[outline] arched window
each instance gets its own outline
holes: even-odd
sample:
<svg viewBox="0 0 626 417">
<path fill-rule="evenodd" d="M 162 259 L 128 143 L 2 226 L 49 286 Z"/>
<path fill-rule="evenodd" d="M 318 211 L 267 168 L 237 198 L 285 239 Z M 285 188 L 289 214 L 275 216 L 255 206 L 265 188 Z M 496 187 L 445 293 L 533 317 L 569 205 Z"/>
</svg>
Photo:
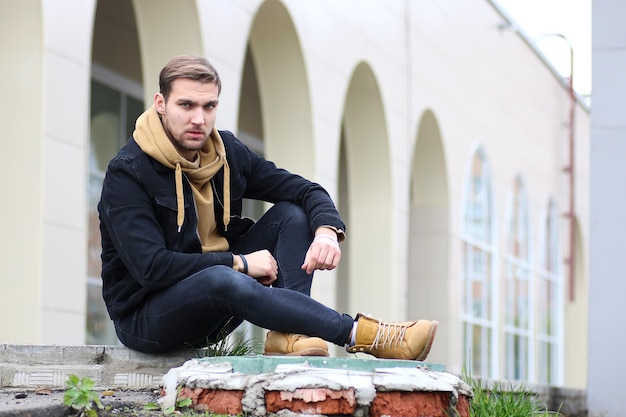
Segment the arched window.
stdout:
<svg viewBox="0 0 626 417">
<path fill-rule="evenodd" d="M 488 166 L 483 151 L 479 148 L 473 155 L 467 174 L 463 212 L 463 224 L 461 237 L 463 249 L 463 260 L 462 279 L 464 286 L 464 299 L 462 317 L 464 332 L 464 365 L 473 376 L 493 377 L 493 364 L 495 359 L 493 353 L 495 322 L 494 324 L 493 267 L 494 252 L 493 237 L 492 194 L 491 181 Z"/>
<path fill-rule="evenodd" d="M 504 325 L 505 345 L 505 377 L 510 380 L 521 380 L 525 381 L 529 379 L 529 371 L 531 339 L 531 321 L 530 317 L 531 293 L 531 280 L 532 274 L 529 245 L 530 239 L 526 193 L 522 180 L 518 177 L 514 183 L 509 205 L 508 227 L 506 237 L 506 252 L 504 258 L 504 289 L 505 321 Z"/>
<path fill-rule="evenodd" d="M 538 330 L 537 334 L 538 340 L 538 382 L 546 384 L 556 385 L 561 383 L 561 368 L 559 358 L 563 355 L 559 354 L 562 348 L 561 324 L 562 320 L 561 312 L 562 298 L 562 278 L 560 266 L 560 259 L 558 239 L 557 214 L 554 204 L 550 202 L 543 226 L 541 243 L 540 262 L 538 272 Z"/>
</svg>

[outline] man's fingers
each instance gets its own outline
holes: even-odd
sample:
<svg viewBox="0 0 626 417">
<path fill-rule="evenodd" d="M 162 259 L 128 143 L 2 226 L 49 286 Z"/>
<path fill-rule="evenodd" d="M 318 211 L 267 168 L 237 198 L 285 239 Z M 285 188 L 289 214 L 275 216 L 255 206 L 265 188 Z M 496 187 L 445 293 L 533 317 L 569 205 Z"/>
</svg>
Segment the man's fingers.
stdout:
<svg viewBox="0 0 626 417">
<path fill-rule="evenodd" d="M 339 247 L 329 239 L 324 239 L 321 241 L 314 241 L 307 252 L 302 268 L 309 274 L 316 270 L 332 270 L 338 265 L 341 253 Z"/>
</svg>

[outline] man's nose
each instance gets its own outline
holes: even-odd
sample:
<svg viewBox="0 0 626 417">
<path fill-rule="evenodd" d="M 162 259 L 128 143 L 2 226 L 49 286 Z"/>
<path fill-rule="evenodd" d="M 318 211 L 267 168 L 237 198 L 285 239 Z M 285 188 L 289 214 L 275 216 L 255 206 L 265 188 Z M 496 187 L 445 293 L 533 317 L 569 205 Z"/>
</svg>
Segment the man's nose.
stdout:
<svg viewBox="0 0 626 417">
<path fill-rule="evenodd" d="M 194 124 L 204 124 L 204 113 L 203 108 L 199 107 L 193 110 L 191 122 Z"/>
</svg>

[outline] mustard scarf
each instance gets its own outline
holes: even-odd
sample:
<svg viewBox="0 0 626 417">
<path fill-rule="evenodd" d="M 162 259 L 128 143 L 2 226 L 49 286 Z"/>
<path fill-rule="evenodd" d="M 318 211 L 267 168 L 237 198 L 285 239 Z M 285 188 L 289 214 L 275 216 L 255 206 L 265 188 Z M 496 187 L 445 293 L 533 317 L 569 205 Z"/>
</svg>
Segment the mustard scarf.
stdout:
<svg viewBox="0 0 626 417">
<path fill-rule="evenodd" d="M 180 232 L 185 216 L 182 172 L 186 174 L 191 184 L 198 216 L 198 233 L 200 237 L 203 252 L 228 250 L 229 246 L 227 240 L 217 233 L 211 178 L 224 166 L 224 204 L 223 219 L 225 227 L 229 225 L 230 215 L 230 172 L 226 157 L 223 141 L 215 127 L 204 147 L 198 153 L 198 157 L 192 162 L 181 156 L 164 131 L 163 126 L 154 106 L 141 114 L 137 120 L 133 137 L 143 152 L 150 156 L 165 166 L 174 170 L 177 202 L 177 225 Z"/>
</svg>

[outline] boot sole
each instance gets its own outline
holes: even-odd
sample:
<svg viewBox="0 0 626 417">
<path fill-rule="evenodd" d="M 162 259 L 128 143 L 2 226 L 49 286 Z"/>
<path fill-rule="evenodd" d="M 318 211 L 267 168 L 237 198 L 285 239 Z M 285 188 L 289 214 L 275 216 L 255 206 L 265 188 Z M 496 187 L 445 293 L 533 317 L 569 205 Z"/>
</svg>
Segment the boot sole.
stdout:
<svg viewBox="0 0 626 417">
<path fill-rule="evenodd" d="M 427 342 L 423 350 L 418 356 L 416 359 L 418 361 L 422 361 L 426 359 L 430 351 L 438 328 L 438 322 L 433 320 L 432 325 L 427 340 Z"/>
<path fill-rule="evenodd" d="M 264 356 L 323 356 L 328 357 L 329 355 L 328 351 L 320 348 L 309 348 L 302 350 L 298 351 L 289 353 L 273 352 L 264 352 Z"/>
</svg>

